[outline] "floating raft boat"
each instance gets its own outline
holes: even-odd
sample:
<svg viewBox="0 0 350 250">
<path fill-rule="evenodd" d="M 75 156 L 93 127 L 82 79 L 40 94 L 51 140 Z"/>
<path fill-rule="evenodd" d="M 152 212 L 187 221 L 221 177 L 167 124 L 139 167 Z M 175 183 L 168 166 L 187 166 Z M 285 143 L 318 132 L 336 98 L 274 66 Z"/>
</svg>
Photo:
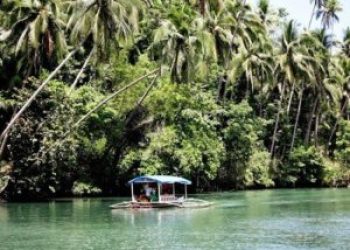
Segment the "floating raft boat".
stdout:
<svg viewBox="0 0 350 250">
<path fill-rule="evenodd" d="M 111 209 L 126 209 L 130 208 L 134 209 L 145 208 L 203 208 L 208 207 L 212 205 L 212 203 L 204 200 L 189 198 L 187 198 L 187 185 L 191 185 L 191 181 L 190 181 L 181 177 L 179 177 L 158 175 L 156 176 L 143 176 L 137 177 L 129 181 L 128 183 L 131 187 L 131 196 L 132 200 L 124 202 L 117 203 L 110 206 Z M 147 190 L 149 188 L 153 191 L 153 198 L 157 198 L 154 201 L 153 199 L 147 200 L 141 199 L 134 194 L 134 185 L 139 184 L 145 185 Z M 184 185 L 184 195 L 180 197 L 176 197 L 175 184 L 180 184 Z M 163 188 L 166 185 L 172 185 L 172 194 L 162 194 Z M 154 187 L 153 189 L 148 186 L 151 185 L 157 185 L 157 192 Z"/>
<path fill-rule="evenodd" d="M 204 200 L 196 199 L 187 199 L 182 201 L 164 202 L 136 202 L 128 201 L 115 204 L 111 205 L 110 208 L 113 209 L 124 209 L 129 208 L 133 209 L 146 208 L 204 208 L 208 207 L 212 205 L 212 203 Z"/>
</svg>

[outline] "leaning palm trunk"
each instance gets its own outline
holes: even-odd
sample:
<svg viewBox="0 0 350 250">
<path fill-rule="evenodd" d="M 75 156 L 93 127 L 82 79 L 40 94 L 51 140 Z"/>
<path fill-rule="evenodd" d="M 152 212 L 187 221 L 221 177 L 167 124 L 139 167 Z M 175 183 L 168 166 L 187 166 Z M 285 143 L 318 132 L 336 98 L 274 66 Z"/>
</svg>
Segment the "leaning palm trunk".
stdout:
<svg viewBox="0 0 350 250">
<path fill-rule="evenodd" d="M 2 141 L 0 147 L 0 161 L 2 158 L 2 156 L 5 150 L 6 144 L 8 137 L 8 133 L 6 133 L 3 140 Z"/>
<path fill-rule="evenodd" d="M 273 157 L 275 144 L 277 132 L 279 125 L 280 116 L 282 108 L 282 104 L 284 96 L 285 88 L 285 83 L 283 83 L 282 90 L 281 89 L 281 94 L 278 106 L 278 109 L 275 122 L 274 130 L 272 140 L 270 151 L 271 155 L 271 157 Z"/>
<path fill-rule="evenodd" d="M 142 97 L 138 100 L 133 111 L 126 120 L 125 124 L 128 124 L 133 118 L 135 114 L 138 107 L 140 107 L 143 102 L 147 97 L 152 89 L 156 83 L 158 76 L 159 78 L 159 72 L 154 78 L 147 89 L 146 90 Z"/>
<path fill-rule="evenodd" d="M 310 140 L 311 128 L 312 128 L 313 120 L 317 109 L 318 101 L 319 103 L 319 98 L 318 95 L 314 102 L 313 108 L 310 115 L 308 122 L 307 132 L 306 133 L 305 140 L 305 144 L 309 144 Z"/>
<path fill-rule="evenodd" d="M 123 92 L 127 90 L 141 81 L 148 77 L 157 73 L 157 74 L 156 78 L 160 72 L 161 68 L 159 68 L 150 72 L 145 75 L 140 77 L 127 85 L 120 89 L 101 101 L 90 111 L 86 114 L 80 119 L 62 136 L 61 140 L 58 140 L 48 148 L 48 151 L 54 147 L 58 145 L 58 143 L 61 143 L 67 139 L 67 136 L 77 128 L 78 128 L 80 124 L 84 121 L 100 108 L 114 98 Z M 148 93 L 147 91 L 146 96 Z"/>
<path fill-rule="evenodd" d="M 25 103 L 22 107 L 14 116 L 10 121 L 5 129 L 2 133 L 0 137 L 0 142 L 2 142 L 7 134 L 11 129 L 15 123 L 20 117 L 27 109 L 39 94 L 42 90 L 56 75 L 59 71 L 75 53 L 76 53 L 77 49 L 75 49 L 66 56 L 66 57 L 56 68 L 49 76 L 37 89 L 32 95 Z"/>
<path fill-rule="evenodd" d="M 204 16 L 205 14 L 205 7 L 206 3 L 205 5 L 205 0 L 199 0 L 200 10 L 201 15 Z"/>
<path fill-rule="evenodd" d="M 75 80 L 71 86 L 70 90 L 69 94 L 70 93 L 75 89 L 77 84 L 85 70 L 90 61 L 93 54 L 95 50 L 94 48 L 93 48 L 84 63 Z"/>
<path fill-rule="evenodd" d="M 288 101 L 287 114 L 288 116 L 291 108 L 292 102 L 294 96 L 295 86 L 295 82 L 293 82 L 292 89 L 290 93 L 289 99 Z"/>
<path fill-rule="evenodd" d="M 300 92 L 299 102 L 298 107 L 297 114 L 294 127 L 292 139 L 291 146 L 291 150 L 292 152 L 295 142 L 296 135 L 299 122 L 299 121 L 301 110 L 302 103 L 303 99 L 303 94 L 304 88 L 302 85 L 302 88 Z"/>
<path fill-rule="evenodd" d="M 328 142 L 327 148 L 331 147 L 330 146 L 336 131 L 339 123 L 339 121 L 343 114 L 348 104 L 349 99 L 347 98 L 344 103 L 341 109 L 341 113 L 340 114 L 337 118 L 335 123 L 331 131 L 331 132 Z"/>
<path fill-rule="evenodd" d="M 310 30 L 312 25 L 313 20 L 315 15 L 316 9 L 316 3 L 313 8 L 311 16 L 308 27 L 308 30 Z"/>
<path fill-rule="evenodd" d="M 143 101 L 145 100 L 156 83 L 157 80 L 159 76 L 159 72 L 153 79 L 152 81 L 141 98 L 137 101 L 133 110 L 125 120 L 123 132 L 117 143 L 114 145 L 118 145 L 116 148 L 114 156 L 113 164 L 114 166 L 118 165 L 118 163 L 122 154 L 127 142 L 126 137 L 127 129 L 130 125 L 130 123 L 134 117 L 138 108 L 142 105 Z M 105 155 L 106 156 L 111 149 L 112 149 L 114 144 L 112 143 Z M 135 128 L 130 128 L 133 129 Z"/>
<path fill-rule="evenodd" d="M 318 144 L 318 133 L 319 129 L 320 117 L 320 113 L 318 110 L 316 113 L 315 125 L 314 138 L 314 144 L 317 148 Z"/>
<path fill-rule="evenodd" d="M 101 101 L 101 102 L 97 104 L 95 108 L 94 108 L 86 114 L 73 125 L 73 129 L 77 127 L 92 114 L 95 112 L 104 105 L 121 93 L 140 82 L 141 81 L 146 78 L 157 73 L 159 73 L 160 69 L 161 68 L 158 68 L 143 76 L 135 80 L 129 84 L 117 91 Z"/>
</svg>

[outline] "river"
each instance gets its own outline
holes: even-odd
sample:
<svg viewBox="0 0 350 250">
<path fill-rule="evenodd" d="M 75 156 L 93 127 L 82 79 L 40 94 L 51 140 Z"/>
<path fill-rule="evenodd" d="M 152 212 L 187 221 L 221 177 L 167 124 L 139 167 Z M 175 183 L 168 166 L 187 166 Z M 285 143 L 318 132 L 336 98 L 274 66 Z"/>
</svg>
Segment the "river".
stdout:
<svg viewBox="0 0 350 250">
<path fill-rule="evenodd" d="M 117 199 L 104 198 L 63 200 L 47 203 L 22 203 L 0 204 L 0 249 L 25 249 L 29 250 L 52 249 L 164 249 L 350 249 L 350 189 L 297 189 L 288 190 L 246 191 L 200 195 L 195 197 L 209 200 L 215 203 L 214 207 L 199 209 L 178 209 L 110 210 L 107 206 L 124 199 Z"/>
</svg>

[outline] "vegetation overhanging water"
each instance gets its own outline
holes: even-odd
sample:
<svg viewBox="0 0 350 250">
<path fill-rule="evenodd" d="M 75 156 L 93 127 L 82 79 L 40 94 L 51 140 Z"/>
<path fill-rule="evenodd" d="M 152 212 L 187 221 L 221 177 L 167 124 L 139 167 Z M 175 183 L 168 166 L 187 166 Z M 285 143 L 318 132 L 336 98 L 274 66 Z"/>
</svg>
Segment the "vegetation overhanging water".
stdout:
<svg viewBox="0 0 350 250">
<path fill-rule="evenodd" d="M 79 0 L 75 1 L 31 0 L 25 1 L 1 0 L 0 8 L 0 199 L 15 201 L 43 200 L 66 195 L 118 195 L 130 193 L 125 182 L 138 174 L 162 174 L 181 175 L 193 181 L 193 191 L 224 190 L 253 188 L 347 186 L 350 179 L 350 121 L 349 105 L 350 83 L 350 29 L 346 30 L 343 41 L 335 41 L 332 31 L 338 20 L 338 12 L 343 11 L 339 0 L 316 0 L 311 2 L 315 7 L 309 22 L 319 22 L 321 30 L 299 29 L 296 19 L 291 21 L 285 10 L 273 8 L 267 0 L 260 0 L 256 6 L 244 0 L 163 0 Z"/>
</svg>

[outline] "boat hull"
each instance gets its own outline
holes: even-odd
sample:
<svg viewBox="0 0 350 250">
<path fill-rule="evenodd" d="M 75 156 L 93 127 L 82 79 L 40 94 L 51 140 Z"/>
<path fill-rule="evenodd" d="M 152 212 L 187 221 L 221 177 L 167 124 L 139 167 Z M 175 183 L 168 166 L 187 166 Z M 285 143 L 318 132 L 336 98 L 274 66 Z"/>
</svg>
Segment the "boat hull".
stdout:
<svg viewBox="0 0 350 250">
<path fill-rule="evenodd" d="M 212 205 L 212 203 L 207 201 L 195 199 L 189 199 L 184 201 L 160 202 L 131 202 L 133 201 L 127 202 L 123 202 L 111 205 L 110 208 L 113 209 L 128 209 L 126 208 L 135 209 L 142 209 L 163 208 L 203 208 L 208 207 Z"/>
</svg>

